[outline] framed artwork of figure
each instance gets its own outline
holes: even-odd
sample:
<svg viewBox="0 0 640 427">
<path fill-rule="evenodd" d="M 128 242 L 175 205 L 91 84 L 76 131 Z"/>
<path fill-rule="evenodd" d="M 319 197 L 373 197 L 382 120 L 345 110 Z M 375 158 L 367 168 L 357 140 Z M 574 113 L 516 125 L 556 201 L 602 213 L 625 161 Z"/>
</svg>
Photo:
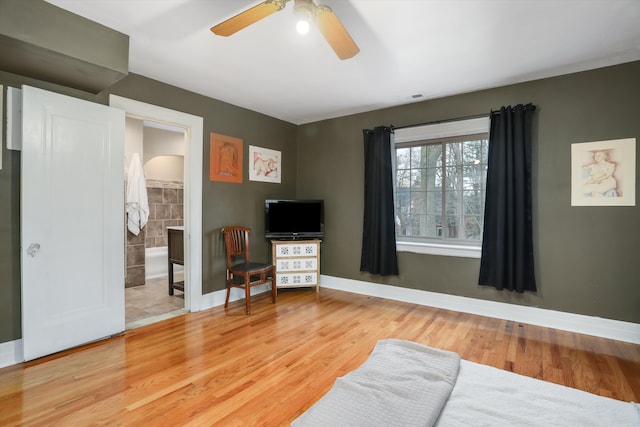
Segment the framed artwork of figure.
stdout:
<svg viewBox="0 0 640 427">
<path fill-rule="evenodd" d="M 635 206 L 635 138 L 571 144 L 572 179 L 571 206 Z"/>
<path fill-rule="evenodd" d="M 235 183 L 243 183 L 243 140 L 241 139 L 214 133 L 210 133 L 210 181 L 217 181 Z"/>
</svg>

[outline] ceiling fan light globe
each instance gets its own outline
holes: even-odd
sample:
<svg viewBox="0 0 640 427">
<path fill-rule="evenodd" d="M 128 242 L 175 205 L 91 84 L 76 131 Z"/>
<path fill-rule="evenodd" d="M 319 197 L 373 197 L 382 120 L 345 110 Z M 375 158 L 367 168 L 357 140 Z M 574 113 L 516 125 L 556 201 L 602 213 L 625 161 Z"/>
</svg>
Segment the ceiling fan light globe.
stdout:
<svg viewBox="0 0 640 427">
<path fill-rule="evenodd" d="M 298 33 L 303 35 L 308 33 L 310 28 L 310 26 L 309 21 L 302 19 L 298 21 L 296 25 L 296 29 Z"/>
</svg>

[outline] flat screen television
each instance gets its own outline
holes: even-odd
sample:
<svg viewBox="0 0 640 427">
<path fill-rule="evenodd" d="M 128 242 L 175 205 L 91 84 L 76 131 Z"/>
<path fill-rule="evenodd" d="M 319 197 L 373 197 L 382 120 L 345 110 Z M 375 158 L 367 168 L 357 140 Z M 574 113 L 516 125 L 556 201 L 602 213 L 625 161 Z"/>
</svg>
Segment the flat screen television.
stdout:
<svg viewBox="0 0 640 427">
<path fill-rule="evenodd" d="M 269 199 L 265 201 L 265 238 L 269 239 L 280 240 L 313 239 L 324 237 L 324 204 L 323 200 L 297 200 Z"/>
</svg>

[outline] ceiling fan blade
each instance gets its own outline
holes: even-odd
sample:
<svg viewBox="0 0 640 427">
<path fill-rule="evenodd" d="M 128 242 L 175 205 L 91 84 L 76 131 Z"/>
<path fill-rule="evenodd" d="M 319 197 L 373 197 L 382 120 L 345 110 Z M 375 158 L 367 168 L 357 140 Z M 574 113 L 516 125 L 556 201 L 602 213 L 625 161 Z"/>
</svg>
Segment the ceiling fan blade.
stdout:
<svg viewBox="0 0 640 427">
<path fill-rule="evenodd" d="M 359 52 L 359 48 L 342 24 L 334 12 L 327 6 L 321 5 L 316 7 L 315 17 L 316 23 L 320 31 L 329 44 L 341 60 L 351 58 Z"/>
<path fill-rule="evenodd" d="M 285 5 L 288 0 L 267 0 L 234 16 L 215 26 L 211 27 L 211 31 L 215 34 L 221 36 L 229 36 L 262 19 L 284 8 Z"/>
</svg>

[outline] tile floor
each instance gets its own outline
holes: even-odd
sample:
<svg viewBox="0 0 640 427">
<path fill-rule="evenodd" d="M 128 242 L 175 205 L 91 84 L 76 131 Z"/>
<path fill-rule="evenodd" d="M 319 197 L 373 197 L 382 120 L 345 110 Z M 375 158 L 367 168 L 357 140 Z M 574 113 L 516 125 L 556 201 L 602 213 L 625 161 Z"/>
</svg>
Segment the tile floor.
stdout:
<svg viewBox="0 0 640 427">
<path fill-rule="evenodd" d="M 171 317 L 185 313 L 184 302 L 184 294 L 180 291 L 175 290 L 173 296 L 168 295 L 168 279 L 166 276 L 148 280 L 145 285 L 138 286 L 125 289 L 125 315 L 126 329 L 130 329 L 159 321 Z M 183 280 L 176 273 L 176 281 Z"/>
</svg>

